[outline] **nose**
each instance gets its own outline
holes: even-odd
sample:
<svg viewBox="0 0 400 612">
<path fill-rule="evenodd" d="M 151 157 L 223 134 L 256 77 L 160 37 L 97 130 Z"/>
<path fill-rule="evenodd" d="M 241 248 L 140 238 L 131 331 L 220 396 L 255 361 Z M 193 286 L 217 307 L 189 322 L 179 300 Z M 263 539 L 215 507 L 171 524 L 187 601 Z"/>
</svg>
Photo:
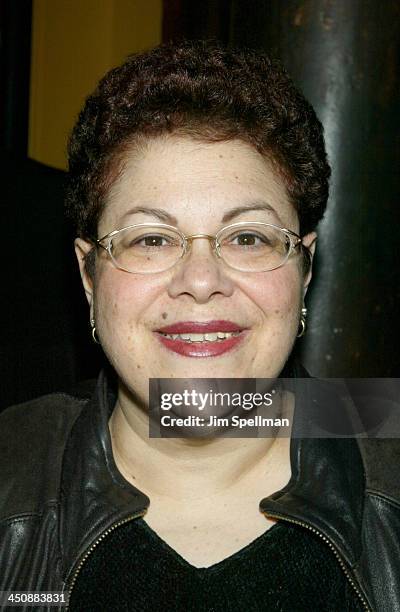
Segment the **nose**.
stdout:
<svg viewBox="0 0 400 612">
<path fill-rule="evenodd" d="M 196 239 L 191 241 L 188 246 L 188 251 L 185 255 L 171 271 L 172 276 L 168 288 L 169 297 L 176 298 L 182 295 L 190 296 L 197 303 L 202 304 L 206 303 L 218 295 L 221 296 L 229 297 L 233 294 L 234 286 L 233 280 L 229 277 L 222 262 L 218 257 L 212 247 L 211 242 L 207 236 L 199 234 L 195 236 Z"/>
</svg>

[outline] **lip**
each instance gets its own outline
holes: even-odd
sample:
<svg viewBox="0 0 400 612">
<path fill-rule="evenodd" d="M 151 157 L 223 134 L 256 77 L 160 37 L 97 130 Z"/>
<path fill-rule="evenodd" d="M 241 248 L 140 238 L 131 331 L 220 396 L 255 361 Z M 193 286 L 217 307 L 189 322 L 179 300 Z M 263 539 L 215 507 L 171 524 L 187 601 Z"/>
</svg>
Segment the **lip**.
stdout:
<svg viewBox="0 0 400 612">
<path fill-rule="evenodd" d="M 238 335 L 219 341 L 204 341 L 200 343 L 194 342 L 188 342 L 181 339 L 174 339 L 168 338 L 160 333 L 154 332 L 163 346 L 170 351 L 182 356 L 196 358 L 218 357 L 238 347 L 244 340 L 247 335 L 247 330 L 242 330 Z"/>
<path fill-rule="evenodd" d="M 166 334 L 200 333 L 209 333 L 221 331 L 222 332 L 241 332 L 246 329 L 231 321 L 225 320 L 212 320 L 203 322 L 189 321 L 185 321 L 179 322 L 165 326 L 154 331 Z"/>
</svg>

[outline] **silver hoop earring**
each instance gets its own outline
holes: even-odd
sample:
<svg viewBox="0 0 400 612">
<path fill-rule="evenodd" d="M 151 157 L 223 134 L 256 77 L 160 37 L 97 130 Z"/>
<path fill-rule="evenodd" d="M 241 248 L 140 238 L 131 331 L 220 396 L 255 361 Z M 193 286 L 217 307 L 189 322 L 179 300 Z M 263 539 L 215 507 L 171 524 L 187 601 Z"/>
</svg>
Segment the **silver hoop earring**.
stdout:
<svg viewBox="0 0 400 612">
<path fill-rule="evenodd" d="M 299 326 L 299 331 L 297 335 L 297 338 L 303 337 L 306 331 L 306 324 L 307 310 L 306 306 L 301 309 L 301 314 Z"/>
<path fill-rule="evenodd" d="M 92 337 L 93 341 L 97 344 L 100 344 L 96 331 L 95 320 L 94 318 L 90 320 L 91 330 Z"/>
</svg>

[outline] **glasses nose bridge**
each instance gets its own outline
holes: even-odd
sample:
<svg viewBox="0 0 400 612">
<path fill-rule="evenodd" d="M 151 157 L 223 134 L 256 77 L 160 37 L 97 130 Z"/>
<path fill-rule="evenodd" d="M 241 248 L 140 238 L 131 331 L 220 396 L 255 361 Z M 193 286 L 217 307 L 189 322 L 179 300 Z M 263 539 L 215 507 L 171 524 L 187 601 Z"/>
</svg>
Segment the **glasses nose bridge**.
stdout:
<svg viewBox="0 0 400 612">
<path fill-rule="evenodd" d="M 218 249 L 218 245 L 216 237 L 212 235 L 200 233 L 198 234 L 194 234 L 189 236 L 185 236 L 186 247 L 185 252 L 188 253 L 192 246 L 193 241 L 197 239 L 207 239 L 213 251 L 219 258 L 220 254 Z"/>
</svg>

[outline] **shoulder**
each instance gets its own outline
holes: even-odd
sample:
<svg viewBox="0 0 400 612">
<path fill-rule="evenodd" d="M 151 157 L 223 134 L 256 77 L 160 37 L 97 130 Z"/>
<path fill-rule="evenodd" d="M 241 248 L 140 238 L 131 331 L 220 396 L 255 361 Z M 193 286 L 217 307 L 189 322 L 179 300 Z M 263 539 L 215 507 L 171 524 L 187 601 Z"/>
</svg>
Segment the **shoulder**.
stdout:
<svg viewBox="0 0 400 612">
<path fill-rule="evenodd" d="M 41 397 L 29 402 L 8 408 L 0 414 L 0 520 L 24 513 L 36 513 L 45 505 L 57 501 L 64 448 L 73 424 L 87 402 L 66 394 L 56 393 Z"/>
</svg>

